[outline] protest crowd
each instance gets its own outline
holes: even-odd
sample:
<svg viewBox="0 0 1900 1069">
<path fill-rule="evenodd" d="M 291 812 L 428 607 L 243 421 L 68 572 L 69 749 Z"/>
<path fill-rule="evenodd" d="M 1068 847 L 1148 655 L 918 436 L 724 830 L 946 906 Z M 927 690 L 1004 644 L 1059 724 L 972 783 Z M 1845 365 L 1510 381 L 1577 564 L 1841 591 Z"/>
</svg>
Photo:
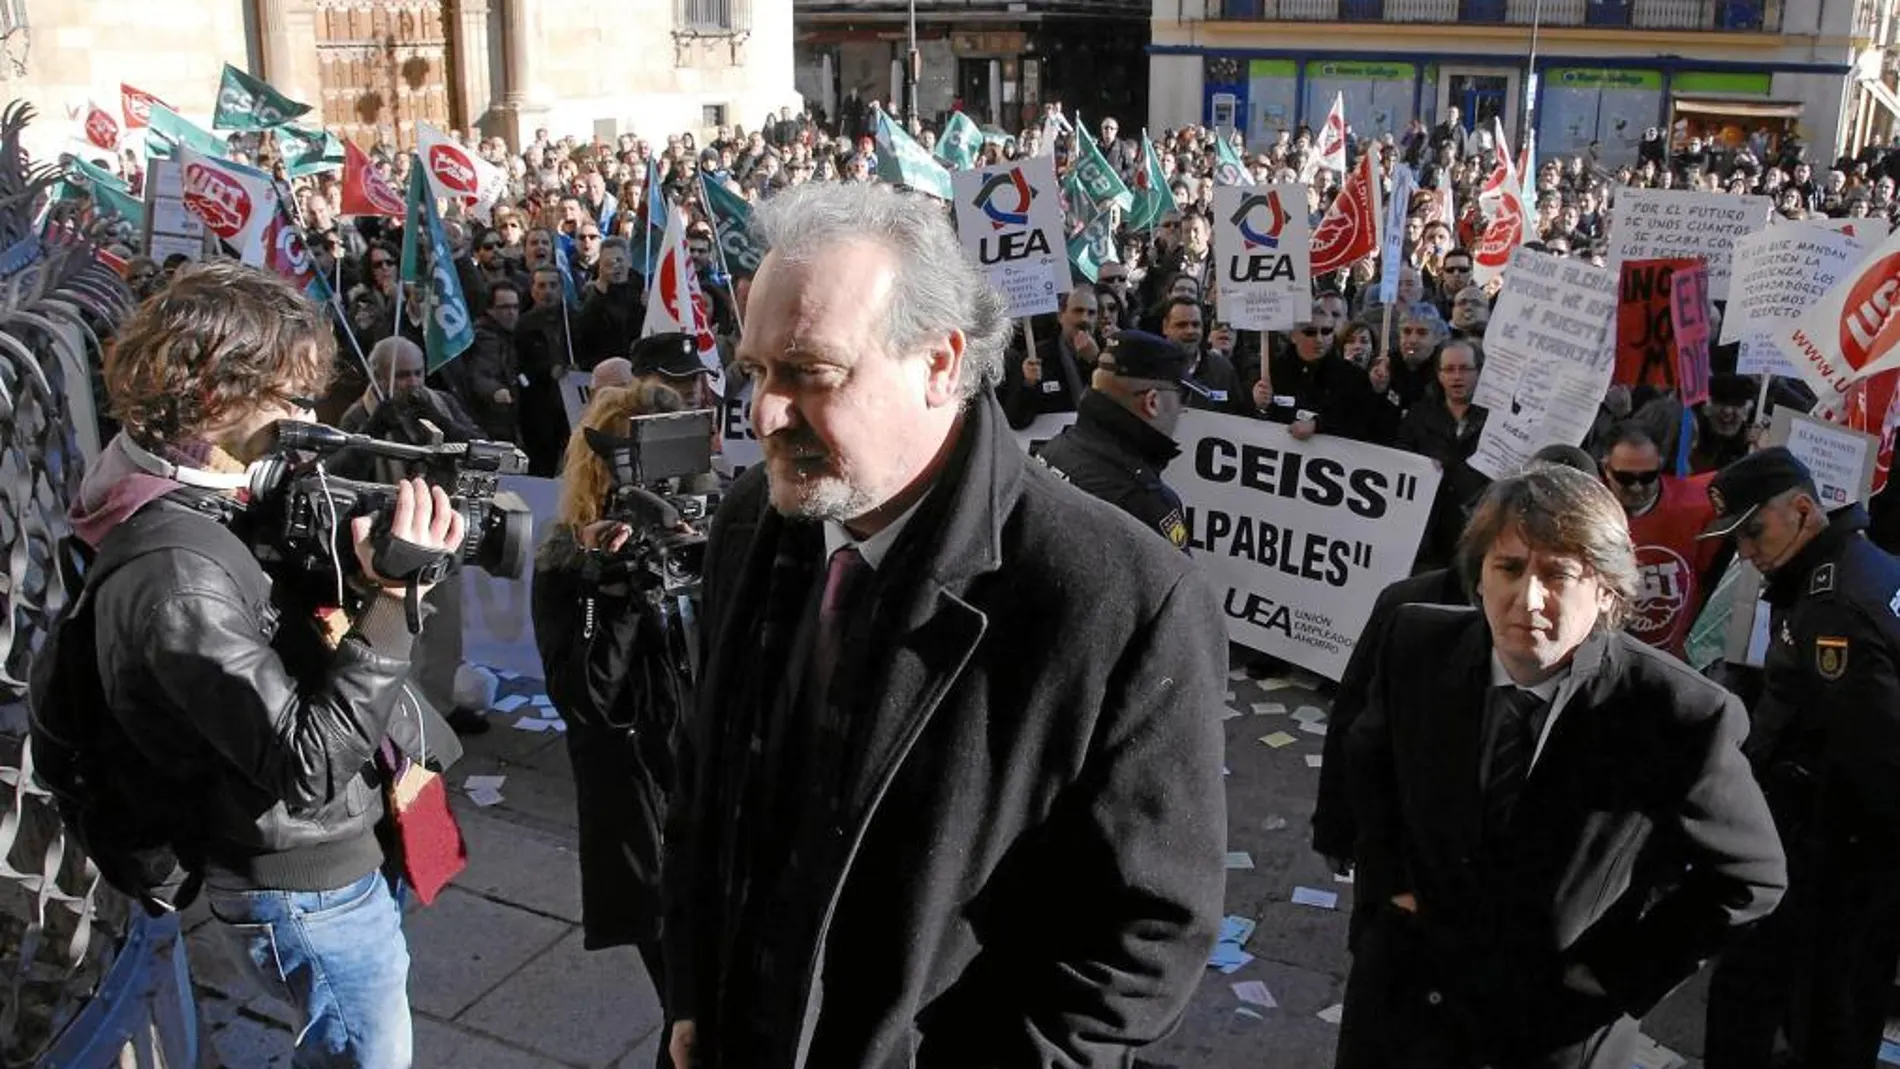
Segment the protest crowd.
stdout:
<svg viewBox="0 0 1900 1069">
<path fill-rule="evenodd" d="M 560 490 L 559 514 L 536 516 L 534 636 L 575 765 L 588 946 L 637 945 L 668 1011 L 663 1066 L 1110 1065 L 1173 1028 L 1221 927 L 1223 674 L 1315 671 L 1332 701 L 1311 844 L 1356 890 L 1340 1066 L 1629 1065 L 1641 1015 L 1714 958 L 1705 1061 L 1712 1067 L 1873 1065 L 1900 954 L 1900 513 L 1885 483 L 1900 405 L 1891 280 L 1900 144 L 1830 161 L 1759 131 L 1722 144 L 1651 129 L 1633 160 L 1546 158 L 1461 115 L 1362 140 L 1342 110 L 1259 143 L 1203 126 L 1148 132 L 1051 104 L 1034 127 L 1007 134 L 954 113 L 927 124 L 855 100 L 836 118 L 785 109 L 756 125 L 597 140 L 542 129 L 524 146 L 471 131 L 419 131 L 418 152 L 285 136 L 261 119 L 200 131 L 157 104 L 137 145 L 72 156 L 52 216 L 81 225 L 136 211 L 159 167 L 181 168 L 187 207 L 204 166 L 279 207 L 205 241 L 262 272 L 140 243 L 137 220 L 120 218 L 104 247 L 141 305 L 101 378 L 121 434 L 98 473 L 184 469 L 174 412 L 125 391 L 203 385 L 216 369 L 160 375 L 166 333 L 194 329 L 184 306 L 311 298 L 318 310 L 272 322 L 231 311 L 230 345 L 308 346 L 328 361 L 277 392 L 305 417 L 381 440 L 509 443 Z M 245 864 L 209 850 L 214 915 L 248 932 L 273 923 L 264 889 L 386 896 L 354 785 L 359 764 L 406 783 L 408 740 L 388 719 L 417 695 L 464 734 L 488 723 L 458 692 L 460 596 L 357 542 L 366 600 L 349 669 L 271 678 L 258 717 L 318 720 L 287 769 L 265 733 L 220 719 L 209 744 L 150 749 L 195 770 L 235 752 L 272 772 L 220 773 Z M 601 563 L 645 537 L 618 507 L 641 417 L 710 408 L 719 472 L 669 479 L 667 494 L 712 494 L 695 679 L 676 678 L 664 601 Z M 308 1021 L 297 1064 L 407 1065 L 407 1012 L 385 974 L 352 995 L 288 984 Z M 208 633 L 181 620 L 173 639 L 133 637 L 145 592 L 98 604 L 120 636 L 111 700 L 182 701 L 159 665 L 229 688 L 178 646 Z M 400 486 L 395 537 L 427 556 L 461 544 L 461 517 L 399 461 L 352 474 Z M 288 972 L 368 975 L 352 945 L 276 947 Z M 106 531 L 137 509 L 105 486 L 85 492 L 83 533 Z M 872 338 L 917 348 L 916 374 L 866 370 Z M 356 998 L 379 1005 L 368 1041 L 342 1026 Z M 403 949 L 388 915 L 348 937 Z M 227 614 L 208 632 L 230 662 L 242 626 Z M 207 437 L 244 466 L 239 437 Z M 929 710 L 890 724 L 871 709 Z"/>
</svg>

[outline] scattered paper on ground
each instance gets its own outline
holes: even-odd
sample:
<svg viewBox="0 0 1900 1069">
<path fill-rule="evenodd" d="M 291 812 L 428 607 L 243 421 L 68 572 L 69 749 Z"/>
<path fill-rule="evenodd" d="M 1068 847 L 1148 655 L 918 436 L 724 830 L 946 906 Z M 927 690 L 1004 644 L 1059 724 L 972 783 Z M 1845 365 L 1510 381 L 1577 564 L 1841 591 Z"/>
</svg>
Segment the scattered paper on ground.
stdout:
<svg viewBox="0 0 1900 1069">
<path fill-rule="evenodd" d="M 1354 875 L 1350 872 L 1342 874 L 1334 874 L 1334 881 L 1341 884 L 1352 885 L 1354 882 Z"/>
<path fill-rule="evenodd" d="M 1230 870 L 1250 870 L 1255 868 L 1255 864 L 1249 853 L 1244 851 L 1232 851 L 1225 854 L 1225 867 Z"/>
<path fill-rule="evenodd" d="M 1278 731 L 1260 738 L 1261 742 L 1273 748 L 1282 748 L 1297 741 L 1295 736 L 1283 731 Z"/>
<path fill-rule="evenodd" d="M 1336 892 L 1326 891 L 1305 887 L 1295 887 L 1290 900 L 1295 904 L 1303 905 L 1332 910 L 1337 907 L 1338 896 Z"/>
<path fill-rule="evenodd" d="M 534 717 L 525 716 L 515 721 L 514 726 L 517 730 L 539 733 L 543 733 L 563 725 L 558 721 L 552 721 Z"/>
<path fill-rule="evenodd" d="M 1318 736 L 1323 738 L 1327 733 L 1327 727 L 1324 723 L 1310 722 L 1300 723 L 1300 730 L 1306 733 Z"/>
<path fill-rule="evenodd" d="M 503 796 L 498 789 L 491 787 L 468 789 L 466 793 L 470 800 L 479 807 L 488 807 L 500 804 L 503 800 Z"/>
<path fill-rule="evenodd" d="M 1326 718 L 1325 711 L 1315 706 L 1309 706 L 1298 707 L 1291 715 L 1294 720 L 1304 723 L 1309 722 L 1323 722 Z"/>
<path fill-rule="evenodd" d="M 1275 702 L 1258 702 L 1251 705 L 1252 710 L 1255 715 L 1283 715 L 1287 713 L 1287 709 L 1284 704 Z"/>
<path fill-rule="evenodd" d="M 497 711 L 503 713 L 510 713 L 529 703 L 528 695 L 515 694 L 502 699 L 495 704 L 493 708 Z"/>
<path fill-rule="evenodd" d="M 1277 1004 L 1264 983 L 1258 979 L 1233 983 L 1231 987 L 1234 993 L 1242 1002 L 1268 1009 L 1277 1008 Z"/>
<path fill-rule="evenodd" d="M 465 778 L 464 790 L 471 791 L 485 788 L 498 790 L 505 784 L 506 775 L 470 775 Z"/>
<path fill-rule="evenodd" d="M 1334 1025 L 1339 1024 L 1343 1014 L 1343 1004 L 1336 1004 L 1319 1012 L 1316 1016 L 1320 1019 Z"/>
<path fill-rule="evenodd" d="M 1264 1020 L 1265 1018 L 1259 1013 L 1245 1007 L 1237 1007 L 1235 1011 L 1237 1015 L 1243 1015 L 1256 1020 Z"/>
</svg>

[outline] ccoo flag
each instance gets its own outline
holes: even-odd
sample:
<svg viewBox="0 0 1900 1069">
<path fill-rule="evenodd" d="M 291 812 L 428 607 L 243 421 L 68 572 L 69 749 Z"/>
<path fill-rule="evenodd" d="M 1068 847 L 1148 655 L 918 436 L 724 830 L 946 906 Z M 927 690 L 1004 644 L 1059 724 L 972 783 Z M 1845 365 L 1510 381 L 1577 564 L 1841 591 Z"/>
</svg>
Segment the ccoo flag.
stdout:
<svg viewBox="0 0 1900 1069">
<path fill-rule="evenodd" d="M 975 166 L 983 143 L 983 133 L 971 118 L 960 110 L 952 114 L 937 142 L 935 158 L 951 169 L 968 169 Z"/>
</svg>

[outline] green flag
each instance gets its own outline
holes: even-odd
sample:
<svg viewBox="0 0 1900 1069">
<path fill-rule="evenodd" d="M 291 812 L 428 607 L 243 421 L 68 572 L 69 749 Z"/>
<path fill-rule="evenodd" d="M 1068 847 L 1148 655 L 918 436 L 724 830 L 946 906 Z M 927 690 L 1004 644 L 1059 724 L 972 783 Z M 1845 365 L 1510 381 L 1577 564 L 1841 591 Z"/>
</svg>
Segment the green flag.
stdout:
<svg viewBox="0 0 1900 1069">
<path fill-rule="evenodd" d="M 62 182 L 55 199 L 71 199 L 74 194 L 83 192 L 90 196 L 96 214 L 103 216 L 115 216 L 126 221 L 142 233 L 145 228 L 146 214 L 144 202 L 129 193 L 129 188 L 123 180 L 75 155 L 68 162 L 68 179 Z"/>
<path fill-rule="evenodd" d="M 287 177 L 296 178 L 325 171 L 338 170 L 344 166 L 345 153 L 341 140 L 327 131 L 308 129 L 289 124 L 272 129 L 280 154 L 284 159 Z"/>
<path fill-rule="evenodd" d="M 1094 203 L 1080 178 L 1073 170 L 1062 182 L 1064 196 L 1069 206 L 1069 214 L 1066 220 L 1068 258 L 1073 271 L 1090 282 L 1097 281 L 1101 264 L 1119 259 L 1114 240 L 1113 213 L 1108 207 Z"/>
<path fill-rule="evenodd" d="M 1252 186 L 1257 183 L 1246 168 L 1237 151 L 1225 136 L 1216 139 L 1216 160 L 1213 177 L 1217 186 Z"/>
<path fill-rule="evenodd" d="M 474 341 L 474 328 L 452 257 L 426 176 L 427 166 L 418 158 L 412 163 L 401 257 L 401 280 L 415 285 L 423 298 L 426 371 L 432 373 L 467 350 Z"/>
<path fill-rule="evenodd" d="M 1133 200 L 1132 194 L 1115 170 L 1102 154 L 1094 138 L 1084 133 L 1078 133 L 1077 140 L 1081 146 L 1070 173 L 1078 182 L 1091 202 L 1098 207 L 1113 204 L 1125 211 L 1131 207 Z M 1076 125 L 1079 131 L 1086 130 L 1079 112 Z"/>
<path fill-rule="evenodd" d="M 885 181 L 898 185 L 903 185 L 946 201 L 954 199 L 949 172 L 903 129 L 891 121 L 888 115 L 879 111 L 876 133 L 878 176 Z"/>
<path fill-rule="evenodd" d="M 193 150 L 218 159 L 225 159 L 229 152 L 229 145 L 226 139 L 196 126 L 169 108 L 156 103 L 151 106 L 147 140 L 147 157 L 163 159 L 171 157 L 175 145 L 182 144 Z"/>
<path fill-rule="evenodd" d="M 256 131 L 277 127 L 311 112 L 311 106 L 293 101 L 267 83 L 244 72 L 227 63 L 223 70 L 213 122 L 214 130 Z"/>
<path fill-rule="evenodd" d="M 1160 166 L 1158 154 L 1145 129 L 1142 135 L 1142 166 L 1133 191 L 1133 205 L 1125 222 L 1131 231 L 1153 231 L 1167 214 L 1178 212 L 1179 208 Z"/>
<path fill-rule="evenodd" d="M 975 122 L 959 110 L 951 115 L 938 141 L 935 153 L 936 158 L 951 169 L 968 169 L 974 167 L 984 142 L 983 134 Z"/>
<path fill-rule="evenodd" d="M 702 171 L 700 181 L 708 213 L 713 221 L 725 270 L 730 275 L 750 275 L 756 273 L 767 250 L 754 239 L 749 229 L 751 205 L 720 183 L 707 180 Z"/>
</svg>

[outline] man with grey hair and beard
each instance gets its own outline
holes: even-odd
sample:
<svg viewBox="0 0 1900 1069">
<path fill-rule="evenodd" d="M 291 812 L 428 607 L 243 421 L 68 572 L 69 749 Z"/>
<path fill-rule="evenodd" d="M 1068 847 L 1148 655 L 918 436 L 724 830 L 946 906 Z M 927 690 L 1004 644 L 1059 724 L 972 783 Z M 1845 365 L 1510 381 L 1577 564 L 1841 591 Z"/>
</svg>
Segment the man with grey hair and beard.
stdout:
<svg viewBox="0 0 1900 1069">
<path fill-rule="evenodd" d="M 1117 1066 L 1174 1027 L 1205 965 L 1223 910 L 1225 830 L 1221 725 L 1208 714 L 1224 686 L 1226 642 L 1215 594 L 1185 558 L 1129 517 L 1029 463 L 994 401 L 1009 326 L 1001 299 L 964 255 L 939 205 L 886 187 L 823 185 L 791 189 L 757 209 L 752 222 L 768 252 L 755 279 L 737 365 L 751 382 L 751 418 L 765 459 L 736 482 L 714 522 L 706 556 L 702 643 L 707 663 L 666 839 L 668 1016 L 674 1065 L 743 1069 L 1003 1065 Z"/>
</svg>

